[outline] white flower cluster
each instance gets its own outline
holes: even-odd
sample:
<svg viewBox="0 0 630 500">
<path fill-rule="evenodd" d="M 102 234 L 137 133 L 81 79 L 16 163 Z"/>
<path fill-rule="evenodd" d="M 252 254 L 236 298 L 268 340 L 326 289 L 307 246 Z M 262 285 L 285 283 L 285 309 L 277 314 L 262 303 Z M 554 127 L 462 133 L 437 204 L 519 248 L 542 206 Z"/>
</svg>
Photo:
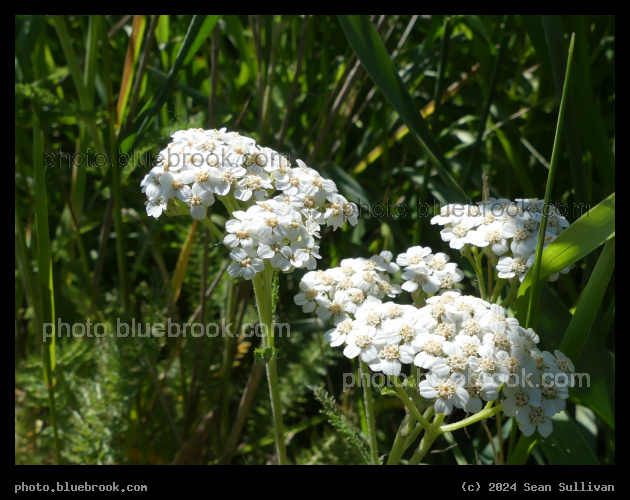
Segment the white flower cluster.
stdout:
<svg viewBox="0 0 630 500">
<path fill-rule="evenodd" d="M 351 318 L 349 314 L 355 313 L 368 299 L 381 298 L 387 295 L 392 297 L 401 292 L 401 287 L 397 285 L 392 285 L 389 274 L 397 272 L 399 267 L 391 262 L 392 256 L 391 252 L 386 251 L 368 260 L 363 258 L 342 260 L 340 267 L 332 268 L 325 271 L 312 271 L 305 274 L 299 285 L 301 292 L 294 297 L 295 303 L 303 308 L 304 312 L 315 312 L 322 320 L 331 322 L 336 325 Z"/>
<path fill-rule="evenodd" d="M 301 292 L 296 295 L 294 300 L 297 305 L 302 306 L 304 312 L 315 312 L 323 321 L 330 321 L 335 325 L 349 319 L 364 303 L 398 295 L 403 290 L 414 293 L 421 287 L 426 294 L 443 293 L 453 289 L 455 284 L 463 279 L 464 275 L 455 263 L 448 263 L 449 257 L 440 253 L 433 255 L 429 247 L 416 246 L 399 255 L 394 264 L 392 252 L 384 251 L 369 258 L 343 259 L 340 266 L 323 271 L 309 272 L 302 279 L 299 285 Z M 402 279 L 406 281 L 401 285 L 391 283 L 393 276 L 403 267 Z"/>
<path fill-rule="evenodd" d="M 420 288 L 424 293 L 431 294 L 441 291 L 453 289 L 455 283 L 462 281 L 464 277 L 464 273 L 458 267 L 456 263 L 449 262 L 450 257 L 443 253 L 439 253 L 433 254 L 431 249 L 427 247 L 416 246 L 408 249 L 406 252 L 399 255 L 396 261 L 403 269 L 402 277 L 405 281 L 401 288 L 409 292 L 415 292 Z"/>
<path fill-rule="evenodd" d="M 487 202 L 472 205 L 450 204 L 442 207 L 440 213 L 431 219 L 431 223 L 446 226 L 441 232 L 442 240 L 449 243 L 449 247 L 465 252 L 472 246 L 484 249 L 485 253 L 492 258 L 498 272 L 498 278 L 511 279 L 516 277 L 521 281 L 534 262 L 543 210 L 547 211 L 548 215 L 544 247 L 551 243 L 569 224 L 553 205 L 545 206 L 543 200 L 522 199 L 514 201 L 503 199 L 492 199 Z M 549 277 L 550 281 L 558 280 L 559 274 L 557 273 Z M 566 268 L 561 273 L 567 273 L 570 268 Z"/>
<path fill-rule="evenodd" d="M 548 436 L 552 430 L 551 417 L 565 408 L 574 365 L 561 352 L 541 352 L 536 346 L 539 341 L 538 335 L 531 329 L 523 329 L 516 319 L 508 317 L 502 307 L 471 296 L 462 296 L 456 292 L 429 298 L 425 307 L 417 310 L 418 322 L 427 331 L 421 331 L 409 345 L 416 351 L 413 364 L 428 371 L 419 385 L 420 396 L 434 401 L 435 412 L 449 414 L 454 407 L 474 414 L 482 409 L 483 402 L 497 400 L 502 387 L 504 413 L 509 416 L 515 417 L 523 434 L 529 436 L 537 429 L 542 436 Z"/>
<path fill-rule="evenodd" d="M 202 220 L 218 195 L 234 218 L 226 223 L 227 235 L 223 241 L 233 251 L 229 254 L 235 262 L 227 269 L 230 276 L 251 279 L 265 267 L 265 260 L 273 267 L 286 272 L 293 267 L 315 269 L 319 247 L 314 244 L 323 224 L 336 230 L 348 221 L 352 226 L 357 223 L 358 207 L 339 194 L 334 181 L 321 177 L 316 170 L 308 167 L 299 159 L 296 168 L 283 156 L 273 150 L 257 145 L 255 140 L 224 129 L 218 130 L 189 129 L 175 132 L 172 136 L 173 141 L 160 154 L 158 163 L 141 181 L 142 192 L 147 196 L 147 214 L 157 218 L 168 208 L 169 200 L 178 200 L 188 205 L 192 218 Z"/>
<path fill-rule="evenodd" d="M 394 265 L 391 252 L 384 252 L 369 259 L 346 259 L 339 268 L 307 273 L 300 284 L 301 292 L 293 300 L 307 312 L 315 311 L 320 318 L 333 323 L 334 327 L 326 332 L 325 339 L 334 347 L 344 345 L 344 355 L 349 358 L 359 357 L 373 369 L 389 376 L 400 376 L 403 364 L 414 365 L 423 370 L 424 378 L 419 384 L 420 396 L 433 401 L 436 413 L 450 414 L 455 407 L 477 414 L 484 402 L 497 400 L 502 386 L 504 410 L 507 415 L 515 417 L 524 435 L 531 435 L 536 429 L 545 437 L 552 431 L 550 417 L 564 409 L 573 365 L 562 353 L 541 352 L 536 346 L 539 340 L 534 330 L 521 328 L 516 319 L 508 317 L 501 306 L 451 290 L 428 297 L 424 308 L 387 302 L 387 297 L 395 297 L 401 290 L 397 285 L 391 284 L 389 274 L 399 270 L 399 265 L 404 266 L 403 277 L 409 270 L 436 265 L 438 273 L 444 271 L 449 259 L 441 254 L 431 255 L 430 250 L 414 247 L 399 255 Z M 402 289 L 410 289 L 409 280 L 403 284 Z"/>
</svg>

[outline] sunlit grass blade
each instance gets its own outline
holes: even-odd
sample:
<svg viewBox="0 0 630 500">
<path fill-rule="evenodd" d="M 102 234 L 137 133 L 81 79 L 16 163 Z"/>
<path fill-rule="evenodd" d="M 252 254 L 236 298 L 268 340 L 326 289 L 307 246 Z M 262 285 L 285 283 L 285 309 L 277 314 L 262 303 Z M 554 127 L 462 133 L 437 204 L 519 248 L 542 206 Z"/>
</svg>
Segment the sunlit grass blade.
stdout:
<svg viewBox="0 0 630 500">
<path fill-rule="evenodd" d="M 567 104 L 569 83 L 570 79 L 572 59 L 575 41 L 575 34 L 571 39 L 561 102 L 559 111 L 553 150 L 550 165 L 544 201 L 544 207 L 549 207 L 554 183 L 557 165 L 560 153 L 560 139 L 563 127 L 565 109 Z M 543 210 L 543 215 L 540 224 L 539 234 L 535 260 L 532 273 L 532 288 L 529 300 L 526 323 L 527 327 L 536 327 L 540 297 L 540 292 L 541 286 L 540 277 L 541 263 L 543 255 L 543 249 L 546 233 L 548 215 L 548 210 Z"/>
<path fill-rule="evenodd" d="M 39 297 L 42 307 L 42 316 L 36 330 L 42 342 L 42 352 L 44 376 L 44 380 L 47 390 L 53 428 L 55 449 L 55 459 L 57 464 L 61 464 L 61 446 L 59 435 L 55 394 L 55 306 L 51 248 L 48 218 L 48 211 L 43 158 L 43 134 L 34 115 L 33 134 L 33 166 L 35 189 L 34 199 L 37 240 L 37 252 L 39 268 L 38 274 L 39 286 Z M 44 340 L 44 323 L 52 326 L 52 336 Z"/>
<path fill-rule="evenodd" d="M 192 43 L 187 53 L 183 65 L 188 65 L 203 43 L 209 36 L 212 30 L 220 18 L 220 15 L 208 15 L 204 17 L 203 22 Z"/>
<path fill-rule="evenodd" d="M 357 56 L 370 76 L 412 132 L 414 136 L 431 161 L 446 185 L 453 193 L 454 197 L 453 201 L 466 201 L 466 193 L 450 173 L 451 169 L 439 148 L 419 110 L 404 85 L 383 43 L 372 24 L 365 16 L 339 16 L 344 31 Z"/>
<path fill-rule="evenodd" d="M 118 134 L 120 130 L 123 119 L 127 109 L 127 104 L 131 91 L 135 72 L 138 60 L 138 56 L 146 25 L 146 20 L 144 15 L 135 15 L 133 20 L 132 31 L 127 50 L 124 66 L 120 91 L 118 96 L 116 129 Z"/>
<path fill-rule="evenodd" d="M 543 280 L 551 275 L 560 271 L 580 260 L 611 238 L 615 233 L 615 194 L 613 194 L 591 209 L 559 235 L 543 252 L 541 261 L 539 279 Z M 533 281 L 533 269 L 529 270 L 520 286 L 518 294 L 517 307 L 519 321 L 525 323 L 525 314 Z"/>
</svg>

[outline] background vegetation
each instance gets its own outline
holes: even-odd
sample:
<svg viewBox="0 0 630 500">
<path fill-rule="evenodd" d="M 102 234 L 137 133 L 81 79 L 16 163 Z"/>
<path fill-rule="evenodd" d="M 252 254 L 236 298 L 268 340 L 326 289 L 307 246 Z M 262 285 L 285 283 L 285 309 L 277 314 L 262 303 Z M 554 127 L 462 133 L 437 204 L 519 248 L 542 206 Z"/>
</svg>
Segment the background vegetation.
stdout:
<svg viewBox="0 0 630 500">
<path fill-rule="evenodd" d="M 173 131 L 188 127 L 228 128 L 307 163 L 336 181 L 340 192 L 357 203 L 366 204 L 357 228 L 322 234 L 320 269 L 336 265 L 342 257 L 364 257 L 387 248 L 396 253 L 416 244 L 446 250 L 429 218 L 440 203 L 481 199 L 482 173 L 488 174 L 491 197 L 544 197 L 562 87 L 569 34 L 577 34 L 572 76 L 552 202 L 566 203 L 571 223 L 581 215 L 575 204 L 594 206 L 614 193 L 615 27 L 614 16 L 376 16 L 368 19 L 384 45 L 382 52 L 361 47 L 362 19 L 319 16 L 16 16 L 15 21 L 15 462 L 21 464 L 64 464 L 267 463 L 275 460 L 267 389 L 253 355 L 256 337 L 172 338 L 61 338 L 42 344 L 43 323 L 103 323 L 114 333 L 119 323 L 135 321 L 136 330 L 158 322 L 220 322 L 223 317 L 238 325 L 256 321 L 250 282 L 234 282 L 225 273 L 228 251 L 190 218 L 147 218 L 139 183 Z M 350 446 L 344 435 L 356 429 L 355 441 L 361 444 L 361 388 L 341 392 L 345 374 L 357 368 L 323 341 L 324 326 L 292 304 L 302 271 L 280 276 L 277 317 L 291 325 L 291 337 L 282 339 L 279 369 L 289 458 L 299 464 L 362 463 L 361 446 Z M 589 306 L 584 354 L 576 360 L 576 370 L 591 374 L 592 387 L 572 390 L 568 411 L 598 463 L 614 463 L 614 355 L 615 279 L 597 275 L 598 299 Z M 552 287 L 543 287 L 537 328 L 544 349 L 557 348 L 581 303 L 580 297 L 594 271 L 601 249 L 595 250 Z M 495 463 L 495 421 L 435 444 L 446 451 L 426 458 L 433 463 Z M 404 412 L 397 399 L 383 396 L 376 399 L 380 452 L 387 453 Z M 522 463 L 566 462 L 537 445 Z M 592 249 L 608 239 L 606 258 L 614 263 L 614 242 L 609 231 Z M 211 216 L 220 225 L 226 214 L 218 203 Z M 466 261 L 451 251 L 461 267 L 469 271 Z"/>
</svg>

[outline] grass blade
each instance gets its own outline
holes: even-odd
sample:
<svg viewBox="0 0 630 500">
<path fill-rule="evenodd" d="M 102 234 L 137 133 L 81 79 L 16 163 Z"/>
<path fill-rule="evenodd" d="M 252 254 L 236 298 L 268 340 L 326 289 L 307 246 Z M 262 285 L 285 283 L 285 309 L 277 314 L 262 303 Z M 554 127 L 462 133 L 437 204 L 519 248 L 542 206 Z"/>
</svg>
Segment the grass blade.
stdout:
<svg viewBox="0 0 630 500">
<path fill-rule="evenodd" d="M 591 209 L 556 238 L 543 252 L 541 261 L 539 279 L 543 280 L 549 276 L 560 271 L 581 259 L 603 244 L 615 234 L 615 194 L 613 194 Z M 527 309 L 530 290 L 533 280 L 533 269 L 529 270 L 520 286 L 517 300 L 518 320 L 525 324 L 524 313 Z"/>
<path fill-rule="evenodd" d="M 591 331 L 615 266 L 615 237 L 606 243 L 588 283 L 581 296 L 580 301 L 574 313 L 571 321 L 566 331 L 559 349 L 563 352 L 575 363 L 580 355 Z"/>
<path fill-rule="evenodd" d="M 411 131 L 421 147 L 433 164 L 446 185 L 453 193 L 454 197 L 453 201 L 465 201 L 467 197 L 464 191 L 450 173 L 451 169 L 421 114 L 401 79 L 382 41 L 373 26 L 365 16 L 339 16 L 344 32 L 359 59 L 367 72 Z"/>
<path fill-rule="evenodd" d="M 550 465 L 599 465 L 599 463 L 581 432 L 575 422 L 566 411 L 564 411 L 552 417 L 553 425 L 553 433 L 547 438 L 540 438 L 539 443 L 548 460 Z"/>
<path fill-rule="evenodd" d="M 146 21 L 145 16 L 139 15 L 134 16 L 132 31 L 127 50 L 124 66 L 120 91 L 117 106 L 117 118 L 116 129 L 118 134 L 120 130 L 124 115 L 126 111 L 128 101 L 131 91 L 140 48 L 142 41 L 146 25 Z"/>
<path fill-rule="evenodd" d="M 121 144 L 121 149 L 123 153 L 130 151 L 138 143 L 139 139 L 170 96 L 176 85 L 181 69 L 190 61 L 212 29 L 221 17 L 215 14 L 214 16 L 194 16 L 191 22 L 177 57 L 169 73 L 166 81 L 153 101 L 148 103 L 138 117 L 134 126 L 129 134 L 128 139 Z"/>
<path fill-rule="evenodd" d="M 562 133 L 565 110 L 568 98 L 568 86 L 570 79 L 571 66 L 573 53 L 575 42 L 575 35 L 573 35 L 571 40 L 564 84 L 560 106 L 554 144 L 547 182 L 544 202 L 544 206 L 548 207 L 550 203 L 558 160 L 560 152 L 560 138 Z M 536 327 L 540 297 L 541 283 L 539 278 L 548 216 L 548 211 L 543 210 L 543 216 L 540 225 L 538 243 L 536 253 L 536 258 L 533 267 L 533 283 L 528 305 L 526 325 L 529 327 Z"/>
<path fill-rule="evenodd" d="M 53 428 L 55 448 L 55 459 L 57 464 L 61 463 L 60 451 L 61 447 L 59 437 L 57 415 L 55 400 L 55 380 L 54 376 L 55 364 L 55 308 L 52 266 L 52 260 L 48 219 L 48 211 L 43 160 L 43 133 L 40 128 L 35 114 L 34 116 L 33 135 L 33 164 L 35 188 L 35 197 L 34 195 L 39 270 L 38 274 L 39 282 L 39 296 L 42 306 L 42 322 L 38 323 L 38 332 L 42 341 L 42 352 L 44 375 L 44 380 L 47 390 Z M 53 336 L 44 342 L 44 324 L 51 325 Z"/>
<path fill-rule="evenodd" d="M 57 15 L 52 16 L 66 59 L 71 76 L 75 85 L 81 107 L 87 117 L 91 115 L 87 112 L 93 111 L 92 101 L 88 93 L 82 77 L 77 58 L 72 45 L 71 39 L 66 26 L 63 16 Z M 98 153 L 105 153 L 105 149 L 102 137 L 93 118 L 85 119 L 85 124 L 89 131 Z"/>
<path fill-rule="evenodd" d="M 211 16 L 205 16 L 203 23 L 201 27 L 195 37 L 189 50 L 184 61 L 184 65 L 189 64 L 192 59 L 199 49 L 203 43 L 209 36 L 211 32 L 217 23 L 221 16 L 219 15 L 213 15 Z"/>
<path fill-rule="evenodd" d="M 109 163 L 112 174 L 112 195 L 114 200 L 113 217 L 116 236 L 116 248 L 118 271 L 120 281 L 123 309 L 125 313 L 129 313 L 131 305 L 130 281 L 127 269 L 125 228 L 122 219 L 122 209 L 123 205 L 121 179 L 122 173 L 119 167 L 119 157 L 117 153 L 118 139 L 118 127 L 120 120 L 112 107 L 109 117 Z M 103 74 L 107 97 L 107 102 L 113 103 L 113 90 L 111 74 L 111 62 L 109 42 L 106 34 L 104 17 L 101 17 L 102 50 L 103 54 Z"/>
</svg>

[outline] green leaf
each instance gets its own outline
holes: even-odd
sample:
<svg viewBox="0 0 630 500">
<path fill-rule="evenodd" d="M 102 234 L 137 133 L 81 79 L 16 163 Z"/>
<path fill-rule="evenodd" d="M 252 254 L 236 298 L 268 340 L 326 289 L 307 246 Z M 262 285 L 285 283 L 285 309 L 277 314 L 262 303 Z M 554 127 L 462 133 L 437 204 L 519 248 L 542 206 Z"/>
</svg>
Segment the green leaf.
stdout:
<svg viewBox="0 0 630 500">
<path fill-rule="evenodd" d="M 275 353 L 275 349 L 272 347 L 268 347 L 266 348 L 258 348 L 254 350 L 254 355 L 256 363 L 260 365 L 265 365 L 271 360 Z"/>
<path fill-rule="evenodd" d="M 381 395 L 388 396 L 397 396 L 397 394 L 395 390 L 390 387 L 384 386 L 380 388 L 381 394 Z"/>
<path fill-rule="evenodd" d="M 339 16 L 342 27 L 347 38 L 364 68 L 404 122 L 429 158 L 443 180 L 453 193 L 455 197 L 454 201 L 463 201 L 467 200 L 466 194 L 450 173 L 451 169 L 421 114 L 418 107 L 405 87 L 383 43 L 371 22 L 364 16 Z"/>
<path fill-rule="evenodd" d="M 615 195 L 614 193 L 586 213 L 556 238 L 543 252 L 540 271 L 540 280 L 544 280 L 551 275 L 558 272 L 580 260 L 615 235 Z M 518 320 L 524 325 L 533 273 L 531 268 L 526 275 L 519 289 L 517 301 Z"/>
<path fill-rule="evenodd" d="M 579 357 L 590 333 L 615 266 L 615 237 L 606 243 L 588 283 L 583 291 L 578 305 L 563 338 L 560 349 L 575 363 Z"/>
<path fill-rule="evenodd" d="M 548 437 L 539 439 L 540 445 L 551 465 L 599 465 L 599 463 L 585 439 L 574 421 L 565 410 L 552 418 L 553 424 L 553 433 Z"/>
<path fill-rule="evenodd" d="M 570 394 L 571 400 L 580 403 L 594 411 L 611 429 L 615 428 L 614 398 L 615 388 L 615 379 L 611 355 L 606 345 L 607 336 L 611 328 L 606 328 L 603 323 L 601 310 L 596 320 L 603 328 L 599 327 L 592 336 L 590 334 L 582 351 L 588 352 L 588 356 L 584 356 L 578 361 L 576 356 L 570 356 L 576 367 L 576 372 L 583 374 L 588 374 L 588 379 L 576 380 L 576 386 L 572 388 Z M 553 351 L 557 349 L 564 351 L 564 345 L 561 349 L 562 340 L 573 317 L 553 288 L 546 287 L 542 290 L 539 320 L 536 331 L 540 335 L 541 343 L 537 346 L 542 350 Z M 582 307 L 586 307 L 592 301 L 583 294 L 575 313 Z M 598 263 L 607 257 L 602 253 Z M 592 278 L 587 287 L 592 286 Z M 581 324 L 579 317 L 576 323 Z M 607 288 L 605 282 L 602 287 Z"/>
<path fill-rule="evenodd" d="M 37 325 L 39 335 L 42 340 L 41 350 L 42 354 L 43 376 L 48 392 L 48 400 L 53 426 L 55 449 L 55 458 L 57 465 L 61 464 L 60 452 L 61 448 L 61 441 L 59 437 L 57 412 L 55 392 L 56 378 L 58 371 L 56 365 L 55 318 L 55 289 L 53 279 L 53 263 L 51 249 L 49 223 L 49 215 L 43 158 L 44 144 L 42 131 L 36 117 L 34 117 L 33 136 L 33 164 L 35 194 L 34 198 L 37 244 L 39 291 L 39 299 L 42 303 L 42 315 L 41 320 L 45 323 Z M 44 324 L 53 325 L 53 336 L 44 341 Z"/>
<path fill-rule="evenodd" d="M 605 344 L 606 338 L 599 335 L 590 335 L 583 350 L 589 354 L 576 363 L 576 371 L 588 375 L 591 383 L 585 383 L 589 379 L 583 378 L 581 384 L 577 381 L 576 387 L 571 389 L 570 396 L 572 401 L 578 402 L 594 411 L 611 429 L 615 430 L 615 377 L 612 356 Z"/>
<path fill-rule="evenodd" d="M 536 439 L 533 435 L 528 437 L 521 435 L 519 440 L 517 444 L 512 452 L 509 456 L 506 463 L 508 465 L 524 465 L 526 462 L 532 449 L 535 445 L 537 443 Z"/>
</svg>

